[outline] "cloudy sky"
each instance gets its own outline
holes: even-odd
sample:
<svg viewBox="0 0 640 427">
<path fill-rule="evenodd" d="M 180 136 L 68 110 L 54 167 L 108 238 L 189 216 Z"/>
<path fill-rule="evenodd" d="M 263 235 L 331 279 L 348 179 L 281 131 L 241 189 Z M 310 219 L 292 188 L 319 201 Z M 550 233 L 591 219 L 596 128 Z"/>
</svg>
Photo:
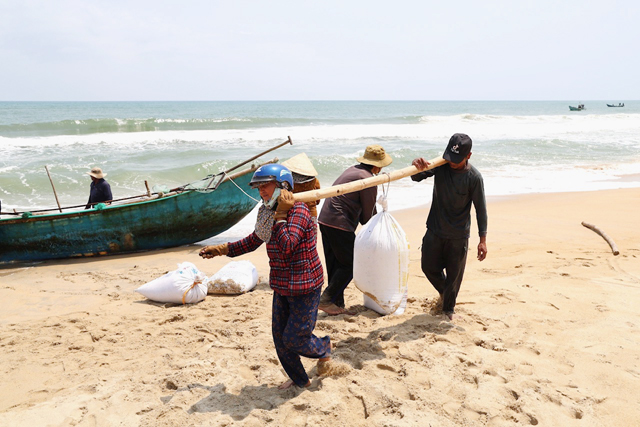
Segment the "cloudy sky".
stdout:
<svg viewBox="0 0 640 427">
<path fill-rule="evenodd" d="M 365 0 L 315 1 L 117 0 L 0 0 L 0 101 L 61 100 L 505 100 L 640 99 L 640 1 L 540 0 L 497 1 Z"/>
</svg>

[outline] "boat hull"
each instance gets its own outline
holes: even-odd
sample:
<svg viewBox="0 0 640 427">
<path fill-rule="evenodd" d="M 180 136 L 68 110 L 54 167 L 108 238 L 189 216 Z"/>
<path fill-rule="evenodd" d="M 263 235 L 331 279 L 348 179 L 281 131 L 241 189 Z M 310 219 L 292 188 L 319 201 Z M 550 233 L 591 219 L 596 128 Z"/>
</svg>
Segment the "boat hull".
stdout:
<svg viewBox="0 0 640 427">
<path fill-rule="evenodd" d="M 83 211 L 33 216 L 26 218 L 0 220 L 0 262 L 27 261 L 127 253 L 179 246 L 198 242 L 226 231 L 247 215 L 257 205 L 258 191 L 247 186 L 252 174 L 248 173 L 229 181 L 222 182 L 216 190 L 207 192 L 188 191 L 156 199 Z M 238 186 L 247 193 L 243 193 Z"/>
</svg>

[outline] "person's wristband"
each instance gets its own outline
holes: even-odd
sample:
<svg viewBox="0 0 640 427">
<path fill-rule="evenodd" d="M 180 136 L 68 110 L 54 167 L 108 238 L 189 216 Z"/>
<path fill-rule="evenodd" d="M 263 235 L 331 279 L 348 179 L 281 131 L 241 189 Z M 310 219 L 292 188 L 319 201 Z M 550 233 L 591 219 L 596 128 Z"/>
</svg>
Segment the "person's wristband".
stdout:
<svg viewBox="0 0 640 427">
<path fill-rule="evenodd" d="M 282 220 L 278 220 L 277 219 L 276 224 L 286 223 L 287 221 L 283 219 Z"/>
</svg>

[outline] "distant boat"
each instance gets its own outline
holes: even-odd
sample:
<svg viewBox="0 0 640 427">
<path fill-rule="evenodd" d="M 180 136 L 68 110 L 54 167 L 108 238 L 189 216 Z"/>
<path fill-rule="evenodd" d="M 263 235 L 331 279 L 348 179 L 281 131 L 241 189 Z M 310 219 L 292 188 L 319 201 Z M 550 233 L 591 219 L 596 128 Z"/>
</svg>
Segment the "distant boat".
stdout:
<svg viewBox="0 0 640 427">
<path fill-rule="evenodd" d="M 624 107 L 624 103 L 620 103 L 617 105 L 611 104 L 607 104 L 608 107 Z"/>
<path fill-rule="evenodd" d="M 580 111 L 586 109 L 584 105 L 585 104 L 579 104 L 577 107 L 569 106 L 570 111 Z"/>
</svg>

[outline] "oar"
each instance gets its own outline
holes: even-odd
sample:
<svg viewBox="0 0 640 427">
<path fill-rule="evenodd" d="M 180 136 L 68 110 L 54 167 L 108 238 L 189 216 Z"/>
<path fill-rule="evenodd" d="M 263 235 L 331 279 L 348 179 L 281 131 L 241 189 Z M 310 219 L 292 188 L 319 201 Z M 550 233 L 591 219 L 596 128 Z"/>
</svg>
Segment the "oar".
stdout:
<svg viewBox="0 0 640 427">
<path fill-rule="evenodd" d="M 287 141 L 284 142 L 259 154 L 254 156 L 247 160 L 223 172 L 227 174 L 232 171 L 258 158 L 287 144 L 291 144 L 292 146 L 292 142 L 290 137 L 289 135 Z"/>
<path fill-rule="evenodd" d="M 57 194 L 55 188 L 54 184 L 51 177 L 47 166 L 45 164 L 45 168 L 51 184 L 53 189 L 54 194 L 58 207 L 59 211 L 62 212 L 61 206 L 59 202 Z"/>
<path fill-rule="evenodd" d="M 416 174 L 423 171 L 432 169 L 447 163 L 442 157 L 437 157 L 429 160 L 429 165 L 425 170 L 420 170 L 413 165 L 405 168 L 388 173 L 382 173 L 372 177 L 350 182 L 321 189 L 297 193 L 293 195 L 296 201 L 306 202 L 323 199 L 362 190 L 371 187 L 393 181 Z"/>
<path fill-rule="evenodd" d="M 226 175 L 230 172 L 258 158 L 287 144 L 292 145 L 292 141 L 289 135 L 287 141 L 284 142 L 261 153 L 252 157 L 249 159 L 239 164 L 238 164 L 231 168 L 226 170 L 225 171 L 213 176 L 211 180 L 208 184 L 206 188 L 208 189 L 211 185 L 216 176 L 222 174 L 222 178 L 218 182 L 214 188 L 214 191 L 217 187 L 224 179 Z"/>
</svg>

